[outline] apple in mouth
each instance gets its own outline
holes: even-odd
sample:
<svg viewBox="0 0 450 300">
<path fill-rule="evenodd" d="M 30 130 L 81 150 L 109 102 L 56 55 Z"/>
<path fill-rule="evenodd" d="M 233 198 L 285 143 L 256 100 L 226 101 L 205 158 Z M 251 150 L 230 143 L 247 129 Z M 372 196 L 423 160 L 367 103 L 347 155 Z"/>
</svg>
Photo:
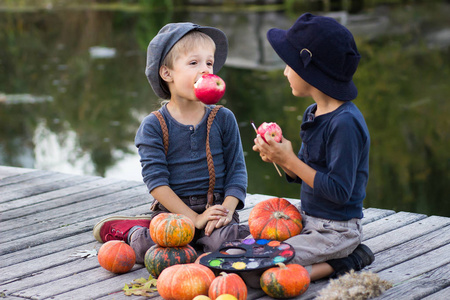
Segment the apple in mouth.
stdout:
<svg viewBox="0 0 450 300">
<path fill-rule="evenodd" d="M 202 102 L 208 105 L 212 104 L 216 104 L 223 96 L 225 92 L 226 85 L 223 79 L 218 76 L 214 74 L 203 74 L 197 81 L 194 85 L 194 92 L 196 97 Z"/>
<path fill-rule="evenodd" d="M 267 139 L 266 141 L 265 137 L 266 132 L 268 132 L 273 139 L 277 142 L 281 142 L 282 138 L 282 131 L 280 127 L 277 123 L 273 122 L 264 122 L 258 127 L 257 132 L 264 140 L 267 144 Z"/>
</svg>

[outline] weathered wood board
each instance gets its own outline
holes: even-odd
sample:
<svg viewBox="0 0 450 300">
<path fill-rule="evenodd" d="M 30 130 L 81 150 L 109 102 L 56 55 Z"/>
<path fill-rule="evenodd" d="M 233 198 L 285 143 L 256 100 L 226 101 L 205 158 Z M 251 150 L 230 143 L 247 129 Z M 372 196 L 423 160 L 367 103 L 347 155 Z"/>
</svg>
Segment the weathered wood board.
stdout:
<svg viewBox="0 0 450 300">
<path fill-rule="evenodd" d="M 47 171 L 0 166 L 0 296 L 12 299 L 149 299 L 144 297 L 124 295 L 122 289 L 124 285 L 142 277 L 148 278 L 148 273 L 143 265 L 135 265 L 131 272 L 119 276 L 100 268 L 96 257 L 82 258 L 73 255 L 82 250 L 98 250 L 101 246 L 92 235 L 92 227 L 104 217 L 111 215 L 137 215 L 149 212 L 150 196 L 143 183 L 91 176 L 80 176 Z M 450 218 L 373 208 L 365 208 L 363 221 L 364 241 L 375 253 L 376 261 L 364 270 L 378 273 L 381 278 L 393 282 L 395 286 L 383 294 L 379 299 L 450 299 L 450 222 Z M 251 194 L 246 198 L 246 207 L 239 212 L 242 223 L 246 223 L 253 206 L 263 200 L 274 196 Z M 327 279 L 312 283 L 307 292 L 297 299 L 313 299 L 321 289 L 327 285 Z M 271 299 L 261 290 L 249 289 L 249 299 Z M 292 203 L 299 203 L 299 199 L 287 199 Z M 161 299 L 156 292 L 152 298 L 156 300 Z"/>
</svg>

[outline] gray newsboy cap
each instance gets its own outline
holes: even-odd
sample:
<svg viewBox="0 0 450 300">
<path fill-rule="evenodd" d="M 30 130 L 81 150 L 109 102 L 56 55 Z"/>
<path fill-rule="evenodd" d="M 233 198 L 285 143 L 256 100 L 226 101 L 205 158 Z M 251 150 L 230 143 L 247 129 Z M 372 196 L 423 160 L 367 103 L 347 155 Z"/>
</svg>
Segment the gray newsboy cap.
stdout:
<svg viewBox="0 0 450 300">
<path fill-rule="evenodd" d="M 228 49 L 228 43 L 226 35 L 219 29 L 211 27 L 206 27 L 188 22 L 184 23 L 170 23 L 164 26 L 150 42 L 147 51 L 147 60 L 145 73 L 152 88 L 158 97 L 165 99 L 170 99 L 170 94 L 165 84 L 162 83 L 162 79 L 159 75 L 159 70 L 162 62 L 170 50 L 184 35 L 193 30 L 197 30 L 206 34 L 212 38 L 216 45 L 215 58 L 213 69 L 213 72 L 216 73 L 220 70 L 226 61 Z"/>
</svg>

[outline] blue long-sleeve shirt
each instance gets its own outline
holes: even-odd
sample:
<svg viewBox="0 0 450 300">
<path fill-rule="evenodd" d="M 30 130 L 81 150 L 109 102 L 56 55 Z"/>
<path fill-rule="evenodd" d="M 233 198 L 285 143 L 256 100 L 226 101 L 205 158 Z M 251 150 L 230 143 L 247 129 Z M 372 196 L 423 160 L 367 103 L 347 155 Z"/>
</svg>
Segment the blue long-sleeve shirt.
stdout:
<svg viewBox="0 0 450 300">
<path fill-rule="evenodd" d="M 197 126 L 181 124 L 172 117 L 165 104 L 160 110 L 166 122 L 169 134 L 169 144 L 167 157 L 164 150 L 163 135 L 159 121 L 155 115 L 151 114 L 144 118 L 137 132 L 135 139 L 135 144 L 141 159 L 142 173 L 143 179 L 150 192 L 155 188 L 161 186 L 169 186 L 180 197 L 196 195 L 206 195 L 209 187 L 209 175 L 206 156 L 206 145 L 207 119 L 212 107 L 206 107 L 206 112 L 202 120 Z M 233 196 L 240 200 L 237 209 L 244 208 L 247 185 L 247 174 L 242 145 L 237 122 L 233 113 L 223 106 L 218 112 L 211 127 L 210 136 L 210 147 L 215 167 L 216 179 L 214 192 L 224 194 L 225 197 Z"/>
<path fill-rule="evenodd" d="M 294 181 L 301 183 L 301 202 L 302 210 L 313 216 L 334 220 L 348 220 L 352 218 L 363 218 L 363 201 L 365 197 L 369 171 L 369 159 L 370 137 L 368 129 L 363 116 L 357 107 L 351 102 L 346 102 L 333 112 L 315 117 L 316 104 L 311 105 L 304 113 L 300 134 L 302 144 L 298 157 L 308 165 L 317 171 L 314 181 L 314 189 L 309 186 L 298 178 Z M 289 177 L 288 182 L 293 180 Z"/>
</svg>

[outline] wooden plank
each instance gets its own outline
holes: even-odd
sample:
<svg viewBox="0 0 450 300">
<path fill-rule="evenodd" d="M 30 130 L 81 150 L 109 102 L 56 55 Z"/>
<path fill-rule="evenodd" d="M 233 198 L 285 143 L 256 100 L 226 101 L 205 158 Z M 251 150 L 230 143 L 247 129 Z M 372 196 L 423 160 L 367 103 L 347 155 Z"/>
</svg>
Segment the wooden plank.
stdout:
<svg viewBox="0 0 450 300">
<path fill-rule="evenodd" d="M 431 294 L 421 300 L 437 300 L 450 299 L 450 286 L 449 286 L 445 288 L 432 294 Z"/>
<path fill-rule="evenodd" d="M 47 255 L 43 255 L 34 259 L 15 264 L 1 269 L 2 271 L 0 274 L 0 282 L 2 286 L 13 282 L 18 282 L 19 280 L 23 280 L 38 274 L 44 270 L 48 269 L 69 263 L 78 260 L 79 258 L 69 256 L 75 252 L 74 249 L 65 249 L 59 252 Z M 100 243 L 96 242 L 91 242 L 85 245 L 86 249 L 92 249 Z"/>
<path fill-rule="evenodd" d="M 395 284 L 399 284 L 412 279 L 413 278 L 419 276 L 424 273 L 432 271 L 446 265 L 450 263 L 450 255 L 448 255 L 450 250 L 450 244 L 448 244 L 433 250 L 425 253 L 419 256 L 384 270 L 378 272 L 379 276 L 383 279 L 394 283 Z"/>
<path fill-rule="evenodd" d="M 144 195 L 140 199 L 145 197 L 146 186 L 141 185 L 133 186 L 129 188 L 124 187 L 126 183 L 130 184 L 131 182 L 125 182 L 121 186 L 125 188 L 114 193 L 78 202 L 71 203 L 66 205 L 48 209 L 47 210 L 21 217 L 19 222 L 15 219 L 8 220 L 3 222 L 0 228 L 0 232 L 9 232 L 9 236 L 4 235 L 0 238 L 0 242 L 7 241 L 38 233 L 42 232 L 55 227 L 61 226 L 79 221 L 83 221 L 90 217 L 90 211 L 97 209 L 101 211 L 101 207 L 108 205 L 109 209 L 120 209 L 120 205 L 126 208 L 139 203 L 134 202 L 126 201 L 129 198 Z M 26 231 L 23 230 L 23 224 L 35 224 Z"/>
<path fill-rule="evenodd" d="M 450 285 L 450 264 L 445 264 L 447 265 L 440 266 L 401 282 L 401 283 L 386 291 L 382 296 L 383 299 L 388 300 L 409 299 L 413 300 L 416 299 L 418 300 L 433 294 L 442 289 Z M 450 299 L 447 297 L 437 299 Z"/>
<path fill-rule="evenodd" d="M 5 267 L 23 262 L 43 256 L 59 252 L 67 249 L 71 249 L 79 247 L 82 245 L 90 243 L 96 241 L 92 234 L 84 233 L 74 235 L 70 235 L 54 241 L 24 249 L 17 251 L 12 252 L 1 256 L 1 267 Z"/>
<path fill-rule="evenodd" d="M 386 249 L 376 253 L 376 260 L 371 266 L 367 267 L 367 270 L 377 272 L 407 261 L 428 252 L 447 244 L 450 243 L 450 225 L 442 227 L 433 227 L 437 230 L 435 230 L 411 239 L 403 243 Z"/>
<path fill-rule="evenodd" d="M 124 284 L 141 277 L 148 277 L 148 273 L 143 266 L 136 266 L 132 272 L 122 275 L 115 275 L 102 269 L 95 258 L 84 259 L 70 256 L 77 250 L 98 249 L 101 245 L 92 236 L 92 226 L 106 216 L 114 214 L 129 215 L 148 213 L 150 196 L 142 182 L 134 182 L 127 188 L 123 181 L 102 185 L 107 179 L 70 175 L 61 180 L 59 173 L 0 166 L 0 195 L 5 191 L 14 192 L 14 199 L 0 200 L 0 240 L 7 239 L 0 246 L 0 284 L 10 299 L 28 298 L 41 299 L 50 297 L 58 299 L 131 299 L 121 291 Z M 380 299 L 445 299 L 450 298 L 450 218 L 423 215 L 372 208 L 365 208 L 363 221 L 364 241 L 375 253 L 376 261 L 364 270 L 375 271 L 384 279 L 394 282 L 395 287 L 383 294 Z M 238 212 L 245 223 L 253 205 L 274 196 L 254 194 L 248 194 L 245 209 Z M 307 292 L 297 299 L 312 299 L 328 284 L 328 280 L 321 280 L 311 284 Z M 249 299 L 271 300 L 260 290 L 249 289 Z M 301 202 L 297 199 L 287 199 L 295 205 Z M 21 224 L 29 224 L 26 235 Z M 163 300 L 156 293 L 152 300 Z M 133 296 L 133 299 L 149 299 L 144 297 Z M 22 194 L 22 186 L 30 191 Z M 74 185 L 67 184 L 71 179 Z M 26 195 L 34 188 L 32 194 Z"/>
<path fill-rule="evenodd" d="M 99 215 L 102 212 L 96 212 L 96 214 L 90 217 L 94 218 L 82 222 L 71 224 L 53 229 L 48 231 L 29 236 L 21 239 L 12 240 L 8 242 L 0 243 L 0 255 L 10 253 L 14 251 L 18 251 L 26 248 L 51 242 L 71 235 L 79 234 L 85 232 L 91 232 L 94 225 L 104 217 Z M 124 211 L 123 205 L 120 210 L 116 209 L 116 212 L 120 212 L 120 214 L 131 215 L 136 215 L 141 214 L 146 211 L 148 211 L 148 204 L 144 204 Z"/>
<path fill-rule="evenodd" d="M 28 197 L 26 197 L 3 203 L 0 203 L 0 211 L 5 212 L 9 210 L 20 209 L 15 212 L 8 212 L 8 216 L 12 218 L 16 216 L 23 216 L 29 214 L 31 210 L 34 214 L 34 212 L 46 210 L 49 207 L 54 207 L 51 200 L 60 199 L 64 199 L 71 196 L 76 193 L 87 192 L 97 187 L 109 185 L 110 184 L 119 182 L 118 180 L 106 179 L 99 177 L 87 177 L 74 178 L 71 184 L 66 187 L 59 188 L 59 189 Z M 72 178 L 67 179 L 72 181 Z"/>
<path fill-rule="evenodd" d="M 18 174 L 14 175 L 13 176 L 13 172 L 12 172 L 7 176 L 1 180 L 0 181 L 0 188 L 5 188 L 5 189 L 9 186 L 15 186 L 12 188 L 17 188 L 19 184 L 24 183 L 24 184 L 28 181 L 33 180 L 37 178 L 53 174 L 54 172 L 43 170 L 33 170 L 29 172 L 25 172 L 21 173 L 19 169 L 17 173 Z"/>
<path fill-rule="evenodd" d="M 100 249 L 101 244 L 95 241 L 92 241 L 88 243 L 80 245 L 78 247 L 66 249 L 58 253 L 54 253 L 50 255 L 43 255 L 35 259 L 27 261 L 32 267 L 27 266 L 28 272 L 4 281 L 2 284 L 2 288 L 8 292 L 9 294 L 18 292 L 22 290 L 30 288 L 50 282 L 57 279 L 70 276 L 76 273 L 83 272 L 89 269 L 98 268 L 99 265 L 97 257 L 86 258 L 82 258 L 70 256 L 76 253 L 76 249 L 85 250 Z M 39 264 L 40 261 L 45 264 L 45 268 L 39 269 L 32 265 Z M 8 267 L 6 271 L 11 270 Z M 32 270 L 39 270 L 33 272 Z M 20 263 L 18 266 L 22 266 Z"/>
<path fill-rule="evenodd" d="M 423 235 L 425 235 L 441 227 L 449 225 L 450 218 L 441 217 L 435 216 L 430 217 L 426 218 L 402 227 L 395 229 L 382 235 L 375 236 L 375 237 L 370 239 L 364 240 L 364 243 L 370 247 L 373 252 L 379 252 L 391 248 Z M 396 226 L 393 223 L 392 226 Z"/>
<path fill-rule="evenodd" d="M 115 287 L 111 286 L 104 287 L 110 292 L 111 290 L 116 291 L 120 291 L 124 286 L 128 278 L 137 274 L 142 274 L 148 279 L 148 272 L 143 265 L 135 265 L 130 272 L 122 275 L 117 275 L 105 270 L 98 265 L 98 261 L 94 258 L 87 259 L 75 259 L 79 264 L 74 272 L 67 272 L 67 263 L 58 267 L 47 270 L 45 275 L 54 276 L 55 273 L 57 278 L 49 280 L 44 276 L 40 276 L 41 283 L 32 287 L 22 289 L 11 294 L 27 298 L 34 298 L 43 299 L 78 289 L 75 295 L 64 299 L 96 299 L 97 291 L 95 285 L 99 283 L 101 284 L 109 279 L 117 283 Z M 136 279 L 141 277 L 137 277 L 130 280 Z M 100 294 L 102 297 L 104 294 Z"/>
<path fill-rule="evenodd" d="M 371 208 L 367 208 L 363 210 L 364 216 L 362 220 L 362 224 L 363 226 L 367 224 L 396 213 L 392 210 L 379 209 Z"/>
<path fill-rule="evenodd" d="M 0 192 L 2 197 L 0 202 L 4 202 L 31 196 L 47 192 L 58 189 L 62 186 L 64 186 L 68 183 L 63 179 L 72 178 L 74 176 L 69 174 L 55 173 L 39 177 L 34 180 L 29 180 L 24 183 L 5 186 L 1 187 Z M 26 175 L 30 173 L 24 174 Z"/>
<path fill-rule="evenodd" d="M 258 194 L 248 194 L 245 200 L 245 208 L 250 208 L 254 206 L 258 203 L 267 199 L 275 197 L 275 196 L 264 195 Z"/>
<path fill-rule="evenodd" d="M 23 168 L 12 167 L 6 166 L 0 166 L 0 181 L 8 177 L 12 177 L 27 173 L 36 171 L 35 169 Z"/>
<path fill-rule="evenodd" d="M 249 208 L 247 209 L 245 209 L 238 211 L 239 217 L 239 221 L 244 224 L 248 223 L 248 219 L 251 212 L 251 209 Z"/>
<path fill-rule="evenodd" d="M 323 279 L 325 280 L 321 280 L 317 281 L 310 285 L 309 289 L 302 295 L 296 299 L 298 299 L 307 300 L 316 298 L 318 295 L 319 291 L 326 287 L 329 283 L 329 280 L 327 279 Z"/>
<path fill-rule="evenodd" d="M 4 192 L 8 190 L 16 190 L 20 189 L 21 186 L 27 184 L 27 182 L 32 181 L 39 180 L 40 177 L 44 177 L 54 174 L 54 172 L 42 170 L 34 170 L 34 171 L 17 175 L 15 176 L 10 176 L 0 180 L 0 191 Z"/>
<path fill-rule="evenodd" d="M 37 245 L 42 245 L 68 237 L 68 236 L 77 234 L 84 233 L 92 236 L 92 229 L 96 221 L 89 220 L 83 222 L 77 223 L 70 226 L 59 228 L 40 234 L 35 235 L 24 240 L 15 240 L 9 243 L 5 243 L 1 245 L 1 250 L 0 254 L 13 252 Z M 68 255 L 65 250 L 54 255 L 47 255 L 36 264 L 25 262 L 3 268 L 0 274 L 0 283 L 14 278 L 26 276 L 35 272 L 38 272 L 40 268 L 44 269 L 53 266 L 59 265 L 60 256 L 63 256 L 63 260 L 67 260 Z M 149 209 L 147 204 L 144 206 L 139 206 L 122 211 L 124 215 L 133 215 L 140 214 L 143 208 Z M 69 248 L 69 252 L 73 250 Z"/>
<path fill-rule="evenodd" d="M 425 215 L 418 214 L 406 212 L 398 212 L 398 213 L 390 215 L 376 221 L 364 225 L 364 239 L 369 239 L 383 234 L 397 228 L 413 223 L 426 217 Z"/>
<path fill-rule="evenodd" d="M 79 280 L 86 281 L 86 276 L 91 276 L 89 281 L 93 281 L 89 284 L 88 288 L 80 287 L 58 295 L 52 296 L 52 299 L 58 300 L 59 299 L 65 300 L 66 299 L 96 299 L 107 295 L 111 295 L 111 298 L 116 299 L 130 299 L 129 296 L 125 296 L 122 291 L 122 289 L 126 283 L 130 283 L 134 280 L 143 277 L 148 279 L 148 272 L 144 267 L 131 272 L 111 277 L 105 280 L 99 281 L 94 278 L 98 275 L 93 272 L 85 272 L 90 274 L 82 274 L 73 278 L 76 280 L 79 276 Z M 58 281 L 54 282 L 58 284 Z"/>
</svg>

